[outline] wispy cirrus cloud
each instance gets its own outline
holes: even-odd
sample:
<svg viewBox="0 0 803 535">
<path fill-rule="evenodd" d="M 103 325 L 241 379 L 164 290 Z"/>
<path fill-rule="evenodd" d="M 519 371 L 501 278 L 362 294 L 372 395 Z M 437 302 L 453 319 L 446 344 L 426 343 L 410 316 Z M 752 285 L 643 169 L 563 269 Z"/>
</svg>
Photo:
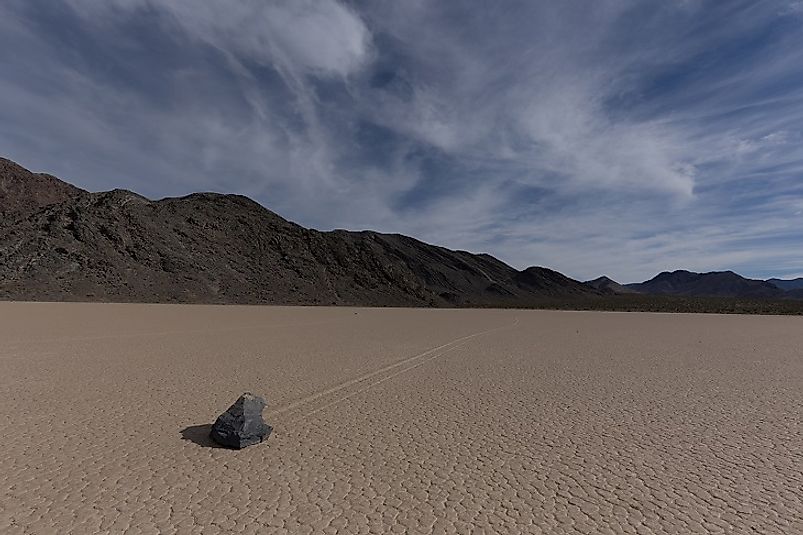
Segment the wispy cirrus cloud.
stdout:
<svg viewBox="0 0 803 535">
<path fill-rule="evenodd" d="M 34 168 L 50 171 L 90 188 L 130 187 L 155 197 L 207 188 L 248 194 L 291 219 L 320 228 L 368 228 L 405 233 L 453 247 L 490 252 L 518 266 L 545 264 L 582 279 L 605 273 L 624 282 L 643 279 L 664 268 L 736 269 L 753 276 L 799 273 L 803 266 L 803 205 L 803 34 L 797 2 L 739 0 L 676 2 L 618 0 L 547 2 L 510 1 L 502 7 L 481 2 L 254 0 L 239 1 L 65 0 L 48 3 L 9 0 L 0 7 L 0 59 L 6 67 L 0 81 L 0 145 L 4 154 Z"/>
<path fill-rule="evenodd" d="M 195 41 L 216 47 L 233 55 L 264 64 L 280 65 L 285 68 L 322 75 L 347 75 L 362 67 L 370 53 L 370 33 L 356 12 L 337 0 L 280 0 L 276 1 L 248 0 L 233 2 L 214 0 L 199 2 L 192 0 L 173 0 L 166 2 L 155 0 L 66 0 L 73 10 L 88 20 L 114 24 L 143 12 L 159 13 L 164 15 L 163 23 L 166 27 L 173 26 Z"/>
</svg>

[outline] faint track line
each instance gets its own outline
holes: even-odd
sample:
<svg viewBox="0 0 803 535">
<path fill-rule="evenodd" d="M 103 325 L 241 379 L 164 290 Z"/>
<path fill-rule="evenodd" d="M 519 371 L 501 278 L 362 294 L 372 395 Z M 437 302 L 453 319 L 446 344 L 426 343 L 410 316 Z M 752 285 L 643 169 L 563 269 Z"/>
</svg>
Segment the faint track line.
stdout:
<svg viewBox="0 0 803 535">
<path fill-rule="evenodd" d="M 271 414 L 281 414 L 295 409 L 328 395 L 336 393 L 344 389 L 372 378 L 378 375 L 421 359 L 446 348 L 443 353 L 439 353 L 411 367 L 380 380 L 337 401 L 329 404 L 307 415 L 311 414 L 367 389 L 388 379 L 396 376 L 423 363 L 440 356 L 454 349 L 459 345 L 472 339 L 493 332 L 518 326 L 519 318 L 515 317 L 513 323 L 474 333 L 455 339 L 433 348 L 370 372 L 310 395 L 271 411 Z"/>
<path fill-rule="evenodd" d="M 451 347 L 426 359 L 419 361 L 412 365 L 383 378 L 368 384 L 363 387 L 340 398 L 324 405 L 306 414 L 304 418 L 309 417 L 334 405 L 360 394 L 380 384 L 405 373 L 419 367 L 428 362 L 444 355 L 463 346 L 459 344 Z"/>
</svg>

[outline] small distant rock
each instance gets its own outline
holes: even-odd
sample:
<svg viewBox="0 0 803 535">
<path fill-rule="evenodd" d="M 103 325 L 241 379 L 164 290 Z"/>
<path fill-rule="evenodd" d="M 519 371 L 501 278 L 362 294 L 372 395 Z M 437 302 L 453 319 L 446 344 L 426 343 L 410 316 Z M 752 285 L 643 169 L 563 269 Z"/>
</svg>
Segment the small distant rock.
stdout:
<svg viewBox="0 0 803 535">
<path fill-rule="evenodd" d="M 265 399 L 247 392 L 246 392 L 225 412 L 219 416 L 212 427 L 210 436 L 217 444 L 236 449 L 240 449 L 260 443 L 268 437 L 272 431 L 272 427 L 266 424 L 262 417 L 262 412 L 266 405 Z"/>
</svg>

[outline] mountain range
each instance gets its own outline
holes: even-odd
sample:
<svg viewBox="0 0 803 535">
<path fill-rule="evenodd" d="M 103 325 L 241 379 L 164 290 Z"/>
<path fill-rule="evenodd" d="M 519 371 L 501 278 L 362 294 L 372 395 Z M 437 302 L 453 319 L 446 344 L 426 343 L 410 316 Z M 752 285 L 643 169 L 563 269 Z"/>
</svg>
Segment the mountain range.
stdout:
<svg viewBox="0 0 803 535">
<path fill-rule="evenodd" d="M 296 225 L 244 196 L 200 192 L 183 197 L 152 200 L 125 190 L 90 193 L 47 174 L 31 172 L 9 160 L 0 158 L 0 298 L 12 300 L 77 300 L 206 303 L 313 304 L 383 306 L 539 306 L 556 300 L 574 302 L 640 295 L 766 299 L 803 299 L 803 279 L 750 280 L 730 271 L 699 273 L 681 270 L 661 273 L 645 282 L 622 285 L 605 276 L 583 283 L 548 268 L 534 266 L 520 271 L 489 255 L 450 250 L 398 234 L 339 230 L 323 232 Z"/>
<path fill-rule="evenodd" d="M 639 293 L 667 295 L 732 297 L 763 298 L 784 298 L 785 292 L 770 282 L 745 278 L 731 271 L 721 271 L 705 273 L 698 273 L 682 270 L 670 272 L 663 272 L 645 282 L 625 285 L 626 287 Z"/>
<path fill-rule="evenodd" d="M 758 299 L 778 299 L 803 298 L 803 283 L 803 279 L 784 280 L 780 279 L 759 280 L 746 278 L 732 271 L 719 271 L 700 273 L 683 270 L 662 272 L 651 279 L 640 283 L 620 284 L 607 277 L 603 277 L 584 283 L 602 291 L 608 291 L 618 295 L 633 294 L 697 297 L 726 297 Z"/>
<path fill-rule="evenodd" d="M 48 175 L 33 173 L 4 158 L 0 162 L 0 298 L 20 300 L 75 300 L 220 303 L 322 304 L 380 306 L 530 306 L 547 299 L 568 299 L 598 296 L 602 293 L 548 268 L 532 267 L 519 271 L 489 255 L 450 250 L 396 234 L 343 231 L 320 232 L 294 224 L 244 196 L 203 193 L 154 201 L 127 190 L 89 193 Z"/>
</svg>

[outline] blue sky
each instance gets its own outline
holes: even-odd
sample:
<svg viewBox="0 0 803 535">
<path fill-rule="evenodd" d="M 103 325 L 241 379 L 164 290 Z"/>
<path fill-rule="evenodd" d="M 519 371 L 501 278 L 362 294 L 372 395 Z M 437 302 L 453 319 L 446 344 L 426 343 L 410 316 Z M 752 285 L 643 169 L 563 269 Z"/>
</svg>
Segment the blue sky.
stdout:
<svg viewBox="0 0 803 535">
<path fill-rule="evenodd" d="M 591 1 L 259 0 L 3 0 L 0 11 L 0 153 L 32 169 L 50 172 L 87 189 L 129 188 L 154 198 L 207 190 L 246 194 L 291 220 L 320 229 L 371 229 L 409 234 L 429 242 L 494 255 L 516 266 L 545 265 L 582 280 L 606 274 L 622 282 L 643 280 L 666 269 L 733 270 L 752 277 L 803 276 L 803 2 L 788 0 L 599 0 Z"/>
</svg>

